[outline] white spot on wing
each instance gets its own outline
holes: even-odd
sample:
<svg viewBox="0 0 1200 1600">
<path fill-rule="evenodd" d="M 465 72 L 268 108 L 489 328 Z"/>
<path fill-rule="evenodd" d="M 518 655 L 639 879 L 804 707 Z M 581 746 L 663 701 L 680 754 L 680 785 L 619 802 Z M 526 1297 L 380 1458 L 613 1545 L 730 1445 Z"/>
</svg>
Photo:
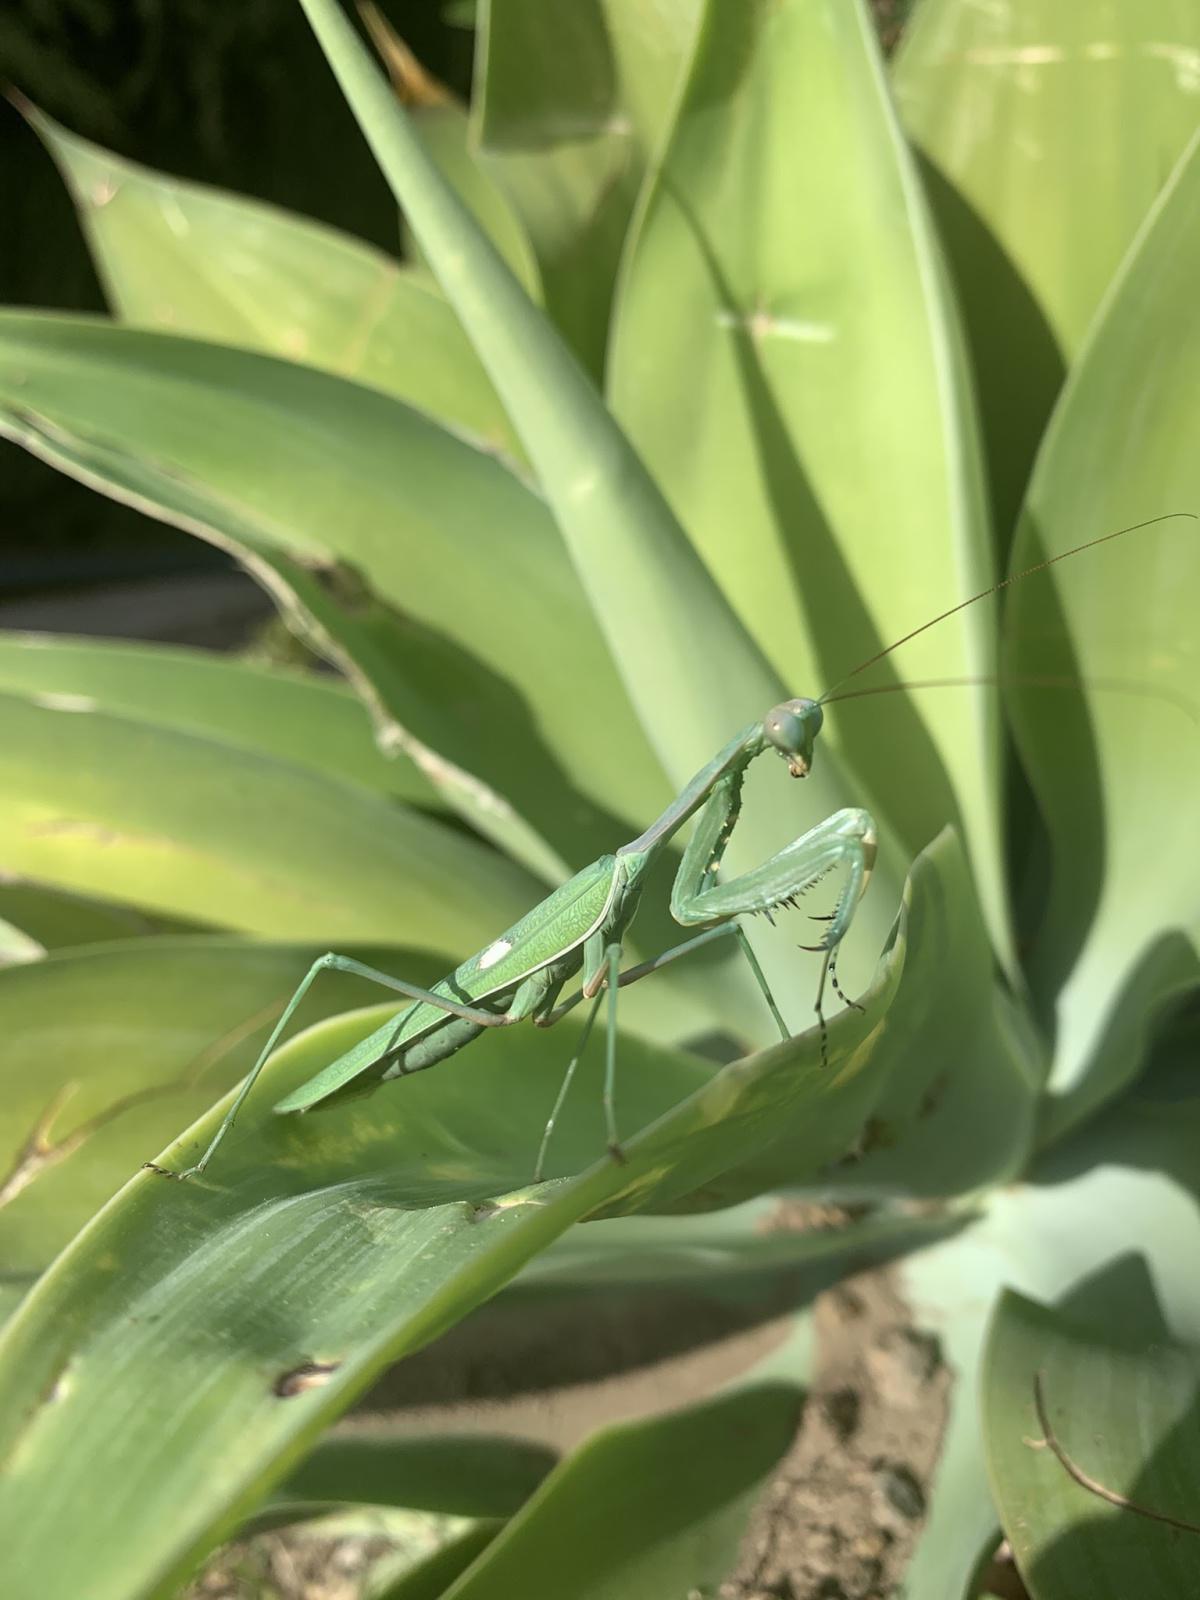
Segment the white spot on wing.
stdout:
<svg viewBox="0 0 1200 1600">
<path fill-rule="evenodd" d="M 483 952 L 479 960 L 479 970 L 485 970 L 489 969 L 502 959 L 512 948 L 511 942 L 504 939 L 499 939 Z"/>
</svg>

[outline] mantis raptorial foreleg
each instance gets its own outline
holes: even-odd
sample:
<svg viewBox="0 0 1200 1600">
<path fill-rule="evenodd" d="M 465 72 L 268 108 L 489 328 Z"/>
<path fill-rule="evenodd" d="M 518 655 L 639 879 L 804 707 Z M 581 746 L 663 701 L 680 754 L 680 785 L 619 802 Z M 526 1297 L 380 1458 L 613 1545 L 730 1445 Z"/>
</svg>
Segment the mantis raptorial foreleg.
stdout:
<svg viewBox="0 0 1200 1600">
<path fill-rule="evenodd" d="M 843 867 L 848 873 L 833 913 L 819 919 L 829 924 L 819 944 L 799 947 L 824 953 L 814 1006 L 821 1031 L 822 1059 L 827 1059 L 827 1029 L 823 1003 L 826 980 L 848 1005 L 836 979 L 836 952 L 851 923 L 855 909 L 869 881 L 877 846 L 876 828 L 868 812 L 853 807 L 839 811 L 787 845 L 768 860 L 721 884 L 716 880 L 719 866 L 739 813 L 742 775 L 739 770 L 719 780 L 701 813 L 673 885 L 671 914 L 683 925 L 729 919 L 757 912 L 770 918 L 773 907 L 789 905 L 829 873 Z M 741 928 L 737 932 L 777 1019 L 783 1023 Z"/>
<path fill-rule="evenodd" d="M 539 1150 L 535 1181 L 540 1178 L 549 1141 L 599 1010 L 602 983 L 610 990 L 610 1013 L 606 1045 L 605 1106 L 610 1152 L 619 1157 L 612 1100 L 615 1073 L 616 991 L 726 933 L 733 933 L 741 945 L 785 1040 L 789 1033 L 738 918 L 756 912 L 769 916 L 775 907 L 789 904 L 833 870 L 845 867 L 847 876 L 833 913 L 818 919 L 829 924 L 819 945 L 800 947 L 825 952 L 814 1006 L 821 1034 L 822 1061 L 827 1060 L 827 1026 L 822 1001 L 827 980 L 846 1004 L 853 1005 L 838 987 L 835 969 L 836 952 L 869 880 L 876 852 L 876 830 L 868 812 L 848 808 L 830 817 L 757 866 L 722 884 L 716 880 L 721 860 L 740 811 L 741 769 L 718 779 L 701 813 L 673 883 L 671 914 L 684 926 L 715 921 L 718 925 L 647 962 L 619 974 L 620 945 L 606 946 L 606 966 L 585 957 L 585 980 L 579 992 L 537 1021 L 548 1026 L 587 997 L 594 1000 L 547 1124 Z"/>
</svg>

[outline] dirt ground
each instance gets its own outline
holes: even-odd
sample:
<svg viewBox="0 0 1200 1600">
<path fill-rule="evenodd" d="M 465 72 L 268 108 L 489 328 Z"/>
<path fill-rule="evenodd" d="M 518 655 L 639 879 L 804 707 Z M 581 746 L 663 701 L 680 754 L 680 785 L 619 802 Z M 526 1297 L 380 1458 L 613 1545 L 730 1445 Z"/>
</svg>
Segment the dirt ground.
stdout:
<svg viewBox="0 0 1200 1600">
<path fill-rule="evenodd" d="M 888 1273 L 880 1271 L 850 1279 L 819 1298 L 815 1310 L 818 1351 L 816 1373 L 795 1443 L 760 1502 L 734 1572 L 719 1593 L 724 1600 L 886 1600 L 900 1578 L 924 1516 L 927 1486 L 937 1460 L 952 1381 L 934 1338 L 913 1327 Z"/>
</svg>

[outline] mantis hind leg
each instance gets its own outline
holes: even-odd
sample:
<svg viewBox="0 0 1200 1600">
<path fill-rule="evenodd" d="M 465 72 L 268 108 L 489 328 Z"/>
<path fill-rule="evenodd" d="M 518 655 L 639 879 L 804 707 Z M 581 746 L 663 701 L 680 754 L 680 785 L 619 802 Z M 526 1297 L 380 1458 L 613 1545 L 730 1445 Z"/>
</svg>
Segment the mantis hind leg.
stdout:
<svg viewBox="0 0 1200 1600">
<path fill-rule="evenodd" d="M 333 970 L 364 978 L 418 1002 L 428 1003 L 484 1026 L 502 1026 L 518 1019 L 514 1016 L 503 1013 L 489 1013 L 464 1005 L 389 975 L 354 959 L 329 952 L 314 962 L 286 1005 L 260 1054 L 208 1147 L 195 1165 L 179 1173 L 169 1173 L 151 1163 L 147 1163 L 154 1171 L 183 1180 L 202 1173 L 219 1145 L 233 1124 L 240 1109 L 271 1055 L 286 1027 L 318 975 L 324 971 Z"/>
</svg>

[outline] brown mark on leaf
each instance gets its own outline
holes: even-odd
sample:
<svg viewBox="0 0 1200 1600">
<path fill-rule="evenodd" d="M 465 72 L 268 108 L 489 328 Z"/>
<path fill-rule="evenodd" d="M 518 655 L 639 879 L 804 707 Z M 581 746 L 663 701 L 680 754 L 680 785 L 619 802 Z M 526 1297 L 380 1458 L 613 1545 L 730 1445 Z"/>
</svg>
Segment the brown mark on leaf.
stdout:
<svg viewBox="0 0 1200 1600">
<path fill-rule="evenodd" d="M 891 1148 L 898 1142 L 898 1135 L 893 1125 L 878 1117 L 869 1116 L 862 1126 L 854 1143 L 844 1154 L 828 1164 L 827 1171 L 832 1172 L 855 1166 L 873 1151 Z"/>
<path fill-rule="evenodd" d="M 277 1376 L 272 1386 L 272 1391 L 278 1398 L 290 1398 L 324 1386 L 341 1366 L 342 1362 L 323 1362 L 305 1361 Z"/>
<path fill-rule="evenodd" d="M 944 1072 L 933 1079 L 926 1089 L 918 1109 L 918 1118 L 925 1118 L 935 1113 L 941 1104 L 949 1087 L 950 1081 L 950 1074 Z"/>
<path fill-rule="evenodd" d="M 356 566 L 343 560 L 294 554 L 293 559 L 309 573 L 329 598 L 345 613 L 360 617 L 368 614 L 379 604 L 368 583 Z"/>
</svg>

